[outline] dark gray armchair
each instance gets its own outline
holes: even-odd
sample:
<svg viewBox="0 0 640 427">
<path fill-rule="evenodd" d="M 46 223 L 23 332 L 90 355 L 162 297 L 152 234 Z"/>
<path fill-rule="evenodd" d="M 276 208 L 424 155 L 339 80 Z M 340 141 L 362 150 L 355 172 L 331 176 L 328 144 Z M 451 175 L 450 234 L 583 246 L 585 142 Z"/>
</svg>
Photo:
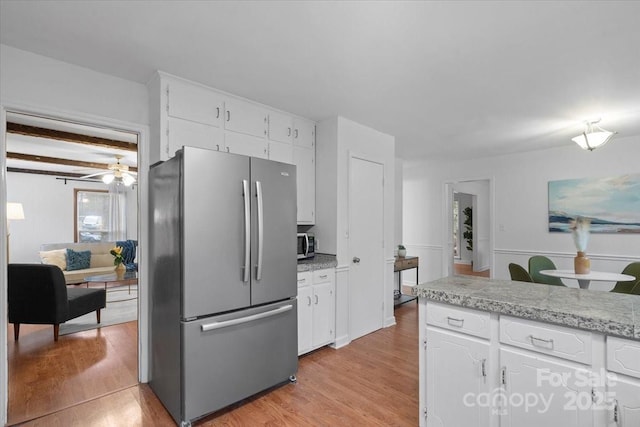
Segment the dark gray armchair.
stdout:
<svg viewBox="0 0 640 427">
<path fill-rule="evenodd" d="M 17 342 L 19 338 L 20 324 L 52 324 L 54 328 L 54 340 L 58 342 L 59 324 L 96 310 L 97 323 L 100 323 L 100 310 L 106 306 L 106 293 L 105 289 L 67 288 L 62 270 L 58 266 L 39 264 L 8 264 L 8 311 L 9 323 L 14 324 L 14 338 Z"/>
</svg>

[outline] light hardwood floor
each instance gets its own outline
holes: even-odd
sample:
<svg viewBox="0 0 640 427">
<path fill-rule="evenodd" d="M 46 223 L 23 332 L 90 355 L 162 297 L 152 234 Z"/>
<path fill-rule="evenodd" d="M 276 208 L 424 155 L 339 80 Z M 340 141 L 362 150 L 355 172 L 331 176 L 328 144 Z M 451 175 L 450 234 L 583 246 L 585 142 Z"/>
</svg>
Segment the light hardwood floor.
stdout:
<svg viewBox="0 0 640 427">
<path fill-rule="evenodd" d="M 418 425 L 418 329 L 416 304 L 405 304 L 395 310 L 397 325 L 367 335 L 338 350 L 326 347 L 299 358 L 298 383 L 284 385 L 213 414 L 195 423 L 196 426 L 412 426 Z M 168 426 L 175 424 L 147 385 L 138 384 L 122 390 L 26 423 L 27 426 Z M 106 359 L 114 356 L 107 350 Z M 93 386 L 85 383 L 84 388 Z"/>
<path fill-rule="evenodd" d="M 13 325 L 8 326 L 8 363 L 9 385 L 8 408 L 8 425 L 14 424 L 48 414 L 133 386 L 138 383 L 137 365 L 137 321 L 123 324 L 66 335 L 61 335 L 58 342 L 53 341 L 53 327 L 49 325 L 21 325 L 19 342 L 13 341 Z"/>
<path fill-rule="evenodd" d="M 454 263 L 454 274 L 467 275 L 483 277 L 490 277 L 490 271 L 489 269 L 482 271 L 474 272 L 471 265 L 467 264 L 458 264 Z"/>
</svg>

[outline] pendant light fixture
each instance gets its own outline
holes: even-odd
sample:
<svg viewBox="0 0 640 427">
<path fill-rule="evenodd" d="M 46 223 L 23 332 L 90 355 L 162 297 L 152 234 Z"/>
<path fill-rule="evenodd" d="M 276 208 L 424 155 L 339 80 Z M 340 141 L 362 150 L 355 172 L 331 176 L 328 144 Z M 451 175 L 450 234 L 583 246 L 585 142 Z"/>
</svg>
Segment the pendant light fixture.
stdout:
<svg viewBox="0 0 640 427">
<path fill-rule="evenodd" d="M 600 119 L 585 122 L 585 129 L 583 133 L 571 139 L 579 145 L 582 149 L 592 151 L 610 141 L 611 139 L 617 132 L 613 132 L 602 129 L 601 127 L 596 124 L 600 122 Z"/>
</svg>

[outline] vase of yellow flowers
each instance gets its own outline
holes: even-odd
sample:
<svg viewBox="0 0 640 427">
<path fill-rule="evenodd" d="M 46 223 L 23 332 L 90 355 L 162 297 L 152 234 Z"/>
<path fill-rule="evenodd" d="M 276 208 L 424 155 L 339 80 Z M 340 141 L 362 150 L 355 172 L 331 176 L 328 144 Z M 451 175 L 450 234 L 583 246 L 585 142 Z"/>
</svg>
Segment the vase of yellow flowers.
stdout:
<svg viewBox="0 0 640 427">
<path fill-rule="evenodd" d="M 110 254 L 114 256 L 115 271 L 118 278 L 122 278 L 126 272 L 126 268 L 123 261 L 123 254 L 122 256 L 123 247 L 117 246 L 110 250 Z"/>
<path fill-rule="evenodd" d="M 577 255 L 574 259 L 574 270 L 576 274 L 588 274 L 590 271 L 590 259 L 586 255 L 586 249 L 589 236 L 591 219 L 582 217 L 579 216 L 571 222 L 570 226 L 577 251 Z"/>
</svg>

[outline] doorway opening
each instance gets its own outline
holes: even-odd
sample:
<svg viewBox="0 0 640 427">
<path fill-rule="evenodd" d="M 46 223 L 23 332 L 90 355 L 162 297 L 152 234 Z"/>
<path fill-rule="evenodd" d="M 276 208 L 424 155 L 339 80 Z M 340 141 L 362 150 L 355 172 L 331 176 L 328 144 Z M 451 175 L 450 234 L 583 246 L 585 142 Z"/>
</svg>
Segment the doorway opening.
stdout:
<svg viewBox="0 0 640 427">
<path fill-rule="evenodd" d="M 137 171 L 140 133 L 36 115 L 7 111 L 6 116 L 6 201 L 20 204 L 23 210 L 23 219 L 9 223 L 11 246 L 7 246 L 7 262 L 41 264 L 40 247 L 49 244 L 101 244 L 124 240 L 139 241 L 139 213 Z M 21 324 L 19 340 L 15 340 L 9 323 L 7 337 L 8 397 L 7 424 L 12 425 L 53 413 L 77 404 L 127 388 L 138 383 L 138 309 L 137 286 L 127 291 L 111 286 L 107 290 L 107 306 L 102 311 L 101 325 L 71 329 L 54 342 L 51 325 Z M 102 203 L 78 198 L 78 194 L 106 194 Z M 123 181 L 121 172 L 114 167 L 115 163 L 126 165 L 128 170 L 128 184 Z M 133 320 L 118 318 L 126 304 L 128 315 L 134 314 Z M 67 287 L 96 285 L 80 280 L 79 284 L 67 283 Z M 111 317 L 106 313 L 111 308 L 114 313 Z"/>
<path fill-rule="evenodd" d="M 446 253 L 444 257 L 445 263 L 445 272 L 449 275 L 470 275 L 484 277 L 491 277 L 491 269 L 493 260 L 492 197 L 492 181 L 488 179 L 461 181 L 446 183 L 445 186 L 447 214 L 445 216 L 448 243 L 445 247 Z"/>
</svg>

